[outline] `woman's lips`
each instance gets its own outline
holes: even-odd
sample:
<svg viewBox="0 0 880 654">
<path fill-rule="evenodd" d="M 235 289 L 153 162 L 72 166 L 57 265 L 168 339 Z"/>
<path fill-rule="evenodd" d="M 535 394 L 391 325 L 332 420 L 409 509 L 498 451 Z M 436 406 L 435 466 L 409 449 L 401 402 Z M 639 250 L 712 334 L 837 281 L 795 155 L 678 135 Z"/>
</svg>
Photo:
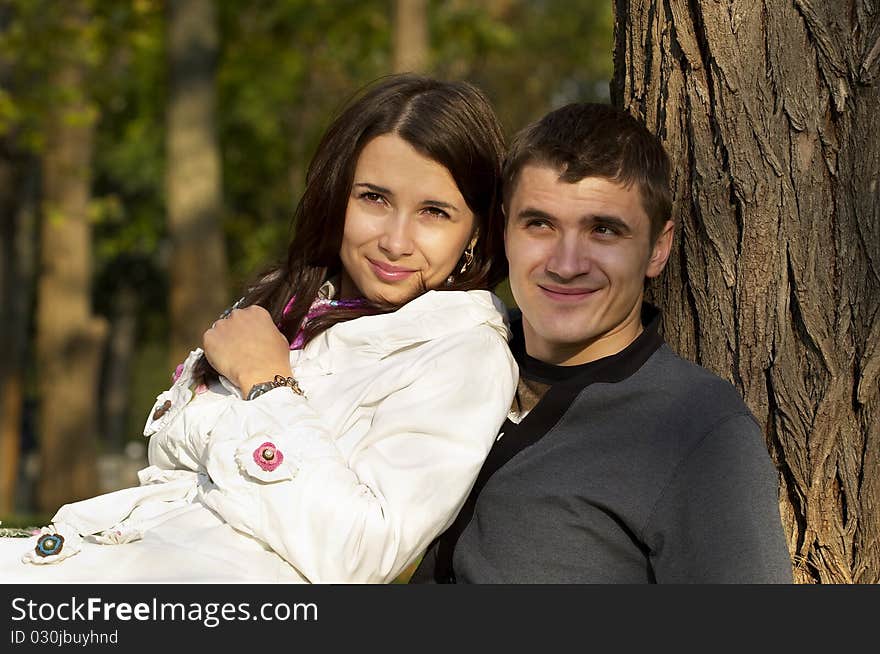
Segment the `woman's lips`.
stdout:
<svg viewBox="0 0 880 654">
<path fill-rule="evenodd" d="M 592 295 L 596 291 L 593 289 L 578 289 L 559 287 L 551 287 L 538 285 L 539 287 L 546 296 L 553 300 L 561 302 L 575 302 L 580 301 Z"/>
<path fill-rule="evenodd" d="M 390 264 L 375 261 L 368 258 L 368 261 L 375 275 L 381 280 L 387 282 L 398 282 L 407 278 L 417 271 L 411 269 L 394 266 Z"/>
</svg>

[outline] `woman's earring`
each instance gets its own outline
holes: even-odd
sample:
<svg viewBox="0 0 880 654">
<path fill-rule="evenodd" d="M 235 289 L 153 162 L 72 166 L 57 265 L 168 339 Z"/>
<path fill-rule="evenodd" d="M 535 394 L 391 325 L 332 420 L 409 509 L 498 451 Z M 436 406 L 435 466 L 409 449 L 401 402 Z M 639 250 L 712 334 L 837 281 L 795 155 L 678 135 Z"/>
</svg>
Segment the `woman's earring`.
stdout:
<svg viewBox="0 0 880 654">
<path fill-rule="evenodd" d="M 464 261 L 459 271 L 459 274 L 463 274 L 472 264 L 474 260 L 474 256 L 473 251 L 475 243 L 474 245 L 473 241 L 465 251 L 463 255 Z"/>
</svg>

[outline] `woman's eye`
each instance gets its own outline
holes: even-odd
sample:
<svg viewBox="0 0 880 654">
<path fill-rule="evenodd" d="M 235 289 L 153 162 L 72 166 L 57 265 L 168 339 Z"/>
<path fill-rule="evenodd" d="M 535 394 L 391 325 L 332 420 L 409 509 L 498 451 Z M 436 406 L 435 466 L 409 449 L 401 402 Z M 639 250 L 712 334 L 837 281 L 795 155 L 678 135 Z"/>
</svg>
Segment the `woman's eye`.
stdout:
<svg viewBox="0 0 880 654">
<path fill-rule="evenodd" d="M 378 203 L 384 201 L 384 197 L 380 194 L 375 192 L 366 191 L 361 193 L 358 197 L 365 200 L 369 202 L 374 202 Z"/>
<path fill-rule="evenodd" d="M 449 214 L 444 210 L 437 207 L 430 206 L 424 208 L 423 212 L 433 217 L 445 219 L 449 218 Z"/>
</svg>

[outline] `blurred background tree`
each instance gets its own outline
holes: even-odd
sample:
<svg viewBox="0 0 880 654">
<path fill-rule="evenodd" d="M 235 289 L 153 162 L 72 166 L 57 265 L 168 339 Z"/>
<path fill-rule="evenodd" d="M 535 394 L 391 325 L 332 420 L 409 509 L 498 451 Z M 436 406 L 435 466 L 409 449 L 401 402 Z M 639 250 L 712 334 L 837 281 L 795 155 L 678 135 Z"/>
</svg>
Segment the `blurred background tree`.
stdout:
<svg viewBox="0 0 880 654">
<path fill-rule="evenodd" d="M 74 468 L 104 491 L 136 483 L 134 472 L 145 463 L 141 428 L 156 394 L 167 387 L 175 363 L 216 315 L 219 306 L 237 298 L 244 284 L 284 251 L 290 236 L 290 222 L 316 142 L 340 105 L 363 84 L 395 71 L 406 70 L 472 81 L 489 94 L 508 134 L 550 109 L 570 101 L 608 100 L 612 63 L 613 8 L 607 0 L 267 0 L 75 0 L 0 0 L 0 314 L 0 338 L 8 350 L 0 362 L 0 517 L 6 525 L 48 517 L 61 503 L 90 492 L 74 486 L 61 468 Z M 56 305 L 41 288 L 56 257 L 47 252 L 49 227 L 76 230 L 77 238 L 61 240 L 80 254 L 76 264 L 55 273 L 80 276 L 63 301 L 77 303 L 75 312 L 36 318 Z M 51 165 L 58 125 L 90 143 L 64 184 L 78 183 L 76 211 L 51 211 Z M 175 184 L 195 193 L 184 181 L 197 148 L 175 145 L 174 131 L 188 120 L 179 110 L 187 92 L 202 97 L 195 139 L 214 181 L 194 200 L 178 200 Z M 187 252 L 194 245 L 176 217 L 189 212 L 189 219 L 217 225 L 220 236 L 212 263 L 195 276 Z M 61 366 L 72 342 L 87 343 L 95 364 Z M 189 24 L 197 35 L 179 37 L 173 22 L 194 8 L 206 16 Z M 62 328 L 88 337 L 35 347 L 50 331 Z M 192 283 L 191 295 L 174 312 L 171 291 Z M 80 422 L 61 428 L 51 417 L 76 409 Z M 36 478 L 56 479 L 53 493 L 37 494 Z M 194 296 L 205 313 L 194 313 Z M 176 322 L 179 344 L 171 344 Z"/>
</svg>

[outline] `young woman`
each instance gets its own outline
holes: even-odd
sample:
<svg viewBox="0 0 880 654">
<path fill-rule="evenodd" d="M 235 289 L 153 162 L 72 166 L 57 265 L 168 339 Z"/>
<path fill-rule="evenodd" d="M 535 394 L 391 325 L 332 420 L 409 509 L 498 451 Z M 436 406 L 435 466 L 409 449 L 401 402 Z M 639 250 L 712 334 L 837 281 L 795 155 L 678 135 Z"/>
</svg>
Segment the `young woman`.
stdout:
<svg viewBox="0 0 880 654">
<path fill-rule="evenodd" d="M 257 283 L 204 334 L 203 342 L 177 370 L 172 387 L 159 395 L 143 430 L 149 438 L 149 466 L 139 473 L 141 485 L 63 506 L 37 538 L 0 541 L 0 579 L 7 581 L 237 581 L 390 582 L 454 519 L 511 405 L 518 369 L 508 350 L 503 305 L 488 291 L 506 274 L 500 231 L 499 185 L 502 138 L 494 112 L 475 87 L 406 75 L 384 78 L 354 100 L 329 127 L 311 163 L 286 261 L 261 275 Z"/>
</svg>

